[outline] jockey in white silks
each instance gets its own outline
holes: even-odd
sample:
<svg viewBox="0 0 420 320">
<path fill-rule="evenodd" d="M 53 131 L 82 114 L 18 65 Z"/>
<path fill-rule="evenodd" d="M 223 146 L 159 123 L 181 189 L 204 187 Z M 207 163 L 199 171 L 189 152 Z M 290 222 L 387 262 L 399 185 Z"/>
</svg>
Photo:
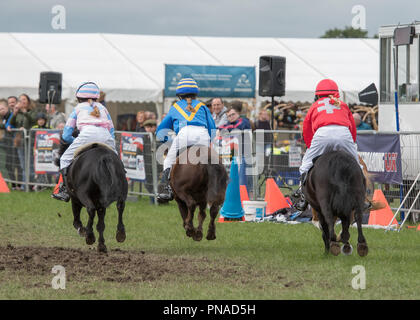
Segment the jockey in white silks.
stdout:
<svg viewBox="0 0 420 320">
<path fill-rule="evenodd" d="M 70 115 L 63 130 L 62 136 L 62 140 L 66 143 L 70 145 L 60 158 L 60 172 L 64 181 L 60 185 L 58 193 L 52 195 L 53 198 L 64 201 L 69 201 L 70 197 L 67 190 L 67 170 L 71 163 L 74 157 L 74 152 L 83 145 L 96 142 L 105 144 L 117 153 L 115 146 L 114 126 L 108 110 L 100 103 L 96 101 L 99 97 L 100 91 L 97 85 L 92 82 L 86 82 L 79 87 L 76 94 L 79 103 Z M 72 135 L 76 127 L 80 132 L 76 139 Z"/>
<path fill-rule="evenodd" d="M 180 80 L 177 86 L 176 91 L 179 101 L 173 104 L 168 113 L 159 125 L 156 132 L 157 139 L 163 141 L 168 141 L 167 133 L 171 130 L 175 131 L 176 135 L 164 161 L 162 179 L 158 190 L 162 190 L 158 195 L 158 200 L 166 202 L 173 199 L 173 193 L 169 183 L 170 171 L 172 166 L 176 161 L 178 150 L 194 145 L 206 146 L 210 146 L 212 134 L 215 134 L 216 127 L 211 113 L 205 104 L 196 99 L 199 89 L 196 82 L 191 78 L 185 78 Z"/>
</svg>

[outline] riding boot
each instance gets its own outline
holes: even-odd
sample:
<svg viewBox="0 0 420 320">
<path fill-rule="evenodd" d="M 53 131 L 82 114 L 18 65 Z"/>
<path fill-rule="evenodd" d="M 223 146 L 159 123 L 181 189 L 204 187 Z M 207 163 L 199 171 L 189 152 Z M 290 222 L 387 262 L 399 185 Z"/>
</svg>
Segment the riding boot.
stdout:
<svg viewBox="0 0 420 320">
<path fill-rule="evenodd" d="M 300 186 L 292 196 L 294 199 L 293 207 L 299 211 L 303 211 L 307 208 L 308 204 L 307 200 L 305 198 L 303 191 L 303 187 L 306 181 L 307 172 L 306 174 L 306 172 L 301 175 L 301 177 Z"/>
<path fill-rule="evenodd" d="M 68 194 L 67 187 L 67 173 L 68 169 L 67 167 L 59 171 L 61 174 L 63 181 L 59 186 L 59 188 L 58 193 L 54 193 L 50 195 L 55 199 L 67 202 L 70 200 L 70 195 Z"/>
<path fill-rule="evenodd" d="M 172 168 L 168 168 L 163 171 L 161 181 L 158 187 L 159 192 L 157 196 L 158 200 L 169 201 L 173 200 L 173 193 L 169 183 L 170 177 L 170 169 Z"/>
</svg>

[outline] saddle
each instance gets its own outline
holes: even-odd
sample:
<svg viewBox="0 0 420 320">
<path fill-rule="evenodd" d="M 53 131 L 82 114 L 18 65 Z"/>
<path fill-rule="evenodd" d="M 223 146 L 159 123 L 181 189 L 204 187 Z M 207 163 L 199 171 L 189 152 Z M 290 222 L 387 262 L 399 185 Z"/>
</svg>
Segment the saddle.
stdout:
<svg viewBox="0 0 420 320">
<path fill-rule="evenodd" d="M 96 142 L 92 142 L 81 146 L 74 151 L 74 158 L 75 158 L 81 154 L 86 151 L 100 146 L 103 147 L 110 149 L 112 152 L 113 150 L 113 149 L 107 145 L 103 143 Z"/>
</svg>

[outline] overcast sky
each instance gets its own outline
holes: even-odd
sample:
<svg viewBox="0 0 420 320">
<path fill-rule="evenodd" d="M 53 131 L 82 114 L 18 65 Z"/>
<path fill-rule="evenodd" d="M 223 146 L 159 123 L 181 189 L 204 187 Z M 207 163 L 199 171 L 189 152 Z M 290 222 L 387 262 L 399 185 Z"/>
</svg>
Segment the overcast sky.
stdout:
<svg viewBox="0 0 420 320">
<path fill-rule="evenodd" d="M 0 0 L 0 32 L 64 32 L 71 33 L 90 32 L 168 35 L 217 36 L 266 37 L 304 37 L 308 38 L 319 37 L 328 29 L 349 27 L 356 14 L 351 11 L 355 5 L 362 5 L 366 14 L 366 28 L 370 37 L 377 33 L 379 26 L 402 23 L 409 23 L 420 19 L 420 0 L 267 0 L 155 0 L 151 1 L 109 0 Z M 65 9 L 65 30 L 54 29 L 51 23 L 56 15 L 52 13 L 52 8 L 57 5 L 62 5 Z"/>
</svg>

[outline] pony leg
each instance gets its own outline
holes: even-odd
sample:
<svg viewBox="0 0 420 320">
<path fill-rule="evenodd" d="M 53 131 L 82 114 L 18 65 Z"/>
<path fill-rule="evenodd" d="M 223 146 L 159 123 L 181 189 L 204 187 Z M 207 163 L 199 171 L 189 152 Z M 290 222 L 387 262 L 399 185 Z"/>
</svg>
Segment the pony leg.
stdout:
<svg viewBox="0 0 420 320">
<path fill-rule="evenodd" d="M 195 234 L 195 230 L 193 224 L 193 219 L 196 206 L 197 205 L 193 204 L 189 206 L 188 207 L 188 212 L 187 217 L 185 221 L 185 225 L 184 227 L 186 231 L 186 235 L 189 237 L 191 237 Z"/>
<path fill-rule="evenodd" d="M 91 245 L 96 241 L 95 236 L 93 232 L 93 224 L 96 211 L 95 208 L 87 208 L 89 219 L 86 228 L 86 244 Z"/>
<path fill-rule="evenodd" d="M 324 232 L 323 237 L 325 236 L 324 242 L 328 242 L 329 244 L 329 252 L 336 256 L 340 253 L 341 249 L 339 244 L 337 240 L 334 228 L 335 220 L 332 214 L 331 210 L 329 210 L 328 205 L 321 205 L 322 211 L 319 218 L 320 218 L 321 225 L 323 225 L 323 230 Z M 322 215 L 322 220 L 321 218 Z"/>
<path fill-rule="evenodd" d="M 215 220 L 219 211 L 219 206 L 213 204 L 210 209 L 210 220 L 206 239 L 209 240 L 215 240 L 216 238 L 216 233 Z"/>
<path fill-rule="evenodd" d="M 116 240 L 119 242 L 124 242 L 126 238 L 125 228 L 122 217 L 123 217 L 123 212 L 125 207 L 125 203 L 123 200 L 119 200 L 117 203 L 118 217 L 118 222 L 116 236 Z"/>
<path fill-rule="evenodd" d="M 98 221 L 96 227 L 97 230 L 99 234 L 98 245 L 98 252 L 106 253 L 107 251 L 107 249 L 105 245 L 105 240 L 103 234 L 105 227 L 104 218 L 106 213 L 106 209 L 104 208 L 100 208 L 102 209 L 98 209 Z"/>
<path fill-rule="evenodd" d="M 176 198 L 176 199 L 180 213 L 182 218 L 183 223 L 183 227 L 185 230 L 187 216 L 188 214 L 188 209 L 185 203 L 186 202 L 184 202 L 178 198 Z"/>
<path fill-rule="evenodd" d="M 349 229 L 350 223 L 350 219 L 347 217 L 343 217 L 341 218 L 342 224 L 342 231 L 338 237 L 336 241 L 340 241 L 344 244 L 341 249 L 342 253 L 346 255 L 350 255 L 352 253 L 353 249 L 349 242 L 350 236 Z"/>
<path fill-rule="evenodd" d="M 71 201 L 73 214 L 74 218 L 73 225 L 76 230 L 77 230 L 79 235 L 83 237 L 86 235 L 86 229 L 84 228 L 82 223 L 80 219 L 80 215 L 82 207 L 82 205 L 76 200 L 72 199 Z"/>
<path fill-rule="evenodd" d="M 368 253 L 368 247 L 367 243 L 362 231 L 362 212 L 363 211 L 359 210 L 355 213 L 355 218 L 357 226 L 358 234 L 358 240 L 357 249 L 358 255 L 362 257 L 367 255 Z"/>
<path fill-rule="evenodd" d="M 322 230 L 322 236 L 324 243 L 325 247 L 325 251 L 326 255 L 329 251 L 330 249 L 329 232 L 329 228 L 328 225 L 325 220 L 325 219 L 322 214 L 319 214 L 317 215 L 318 219 L 318 225 L 320 225 L 320 229 Z"/>
<path fill-rule="evenodd" d="M 203 223 L 206 217 L 206 204 L 202 204 L 199 206 L 198 225 L 198 226 L 193 237 L 194 240 L 197 241 L 201 241 L 201 240 L 203 236 L 202 229 Z"/>
</svg>

